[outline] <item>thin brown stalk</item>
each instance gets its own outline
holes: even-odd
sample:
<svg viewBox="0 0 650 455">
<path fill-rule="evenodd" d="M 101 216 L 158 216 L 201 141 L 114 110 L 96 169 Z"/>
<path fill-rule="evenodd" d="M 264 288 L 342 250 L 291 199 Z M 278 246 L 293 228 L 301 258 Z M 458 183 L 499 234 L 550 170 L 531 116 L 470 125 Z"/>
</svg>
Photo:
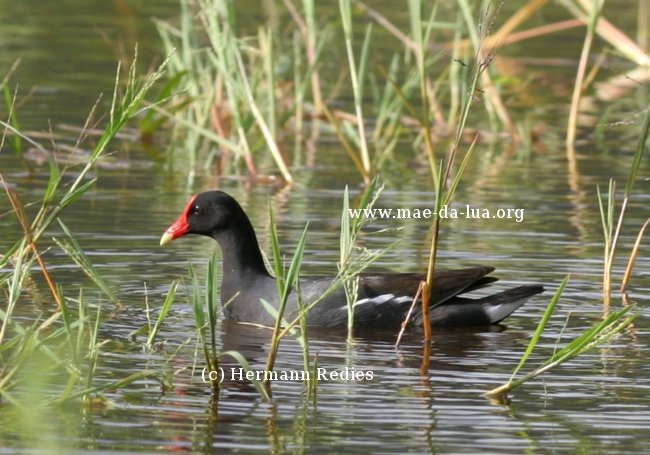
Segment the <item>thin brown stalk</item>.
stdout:
<svg viewBox="0 0 650 455">
<path fill-rule="evenodd" d="M 214 100 L 210 108 L 210 117 L 212 129 L 221 136 L 227 138 L 222 106 L 224 106 L 223 91 L 223 76 L 220 72 L 216 77 L 214 95 Z"/>
<path fill-rule="evenodd" d="M 650 56 L 642 49 L 630 38 L 623 32 L 604 17 L 600 17 L 596 25 L 596 33 L 615 48 L 639 65 L 646 65 L 650 64 Z M 592 9 L 589 0 L 577 0 L 581 7 L 588 12 Z M 580 19 L 588 23 L 586 15 L 583 15 Z"/>
<path fill-rule="evenodd" d="M 0 175 L 0 182 L 4 188 L 14 212 L 23 230 L 25 238 L 27 239 L 29 249 L 31 249 L 34 254 L 48 286 L 56 302 L 59 309 L 62 307 L 62 303 L 53 281 L 50 275 L 33 238 L 30 225 L 27 220 L 27 216 L 24 210 L 24 206 L 21 202 L 16 192 L 6 183 L 1 173 Z M 28 251 L 19 251 L 18 254 L 24 255 Z"/>
<path fill-rule="evenodd" d="M 370 177 L 368 173 L 357 155 L 354 151 L 352 146 L 342 132 L 339 122 L 329 109 L 324 104 L 322 110 L 331 125 L 333 126 L 336 135 L 348 155 L 366 183 L 370 183 Z"/>
<path fill-rule="evenodd" d="M 430 283 L 426 281 L 421 281 L 419 287 L 421 290 L 421 298 L 422 320 L 422 324 L 424 333 L 423 337 L 425 342 L 425 344 L 429 344 L 431 340 L 431 333 L 430 316 L 429 312 L 430 308 L 429 306 L 430 302 Z"/>
<path fill-rule="evenodd" d="M 431 175 L 433 176 L 434 181 L 434 185 L 438 185 L 435 180 L 437 177 L 435 166 L 436 159 L 435 155 L 435 151 L 433 143 L 431 136 L 431 128 L 425 122 L 421 122 L 421 133 L 423 136 L 425 148 L 427 154 L 427 158 L 429 163 Z"/>
<path fill-rule="evenodd" d="M 437 94 L 440 90 L 440 87 L 445 86 L 448 82 L 448 77 L 449 67 L 447 67 L 435 82 L 430 89 L 431 94 L 428 101 L 429 107 L 435 120 L 435 127 L 438 129 L 448 130 L 448 126 L 445 117 L 444 110 L 437 98 Z M 431 128 L 432 131 L 435 128 Z"/>
<path fill-rule="evenodd" d="M 636 260 L 638 252 L 645 230 L 650 223 L 650 218 L 648 218 L 640 230 L 637 236 L 636 240 L 629 258 L 628 264 L 626 268 L 620 288 L 621 292 L 626 292 L 627 286 L 631 277 L 632 272 L 635 265 Z"/>
<path fill-rule="evenodd" d="M 385 17 L 375 10 L 371 8 L 361 1 L 354 1 L 355 5 L 370 18 L 386 29 L 390 33 L 398 39 L 404 45 L 417 54 L 418 49 L 418 45 L 400 30 Z"/>
<path fill-rule="evenodd" d="M 493 58 L 492 54 L 485 56 L 482 51 L 479 51 L 478 57 L 481 64 L 485 66 L 485 70 L 481 72 L 481 82 L 484 93 L 489 99 L 491 104 L 504 127 L 508 132 L 513 141 L 517 142 L 519 138 L 519 135 L 505 106 L 498 91 L 494 85 L 491 77 L 487 69 Z"/>
<path fill-rule="evenodd" d="M 432 237 L 427 270 L 426 281 L 429 285 L 432 283 L 434 276 L 436 261 L 438 245 L 438 240 L 440 224 L 440 219 L 437 214 L 434 220 L 434 224 L 432 230 Z"/>
<path fill-rule="evenodd" d="M 272 156 L 282 175 L 285 181 L 289 184 L 293 184 L 293 178 L 285 163 L 276 141 L 271 132 L 265 120 L 256 103 L 247 77 L 246 72 L 241 55 L 237 53 L 236 58 L 240 73 L 245 95 L 248 101 L 251 112 L 266 141 Z"/>
<path fill-rule="evenodd" d="M 626 210 L 629 198 L 625 194 L 621 207 L 615 231 L 611 241 L 611 245 L 605 266 L 604 283 L 604 291 L 606 302 L 608 301 L 611 293 L 611 272 L 622 225 Z"/>
<path fill-rule="evenodd" d="M 422 282 L 421 282 L 414 297 L 411 305 L 405 319 L 402 323 L 395 345 L 396 347 L 399 346 L 402 337 L 410 320 L 413 311 L 415 307 L 417 301 L 421 294 L 422 290 Z"/>
<path fill-rule="evenodd" d="M 494 35 L 486 38 L 486 45 L 493 47 L 499 47 L 546 35 L 583 26 L 583 22 L 577 19 L 568 19 L 570 20 L 561 21 L 536 27 L 511 34 L 499 39 Z"/>
<path fill-rule="evenodd" d="M 605 62 L 607 55 L 607 49 L 603 49 L 598 55 L 593 65 L 591 70 L 589 72 L 585 77 L 583 84 L 583 90 L 591 86 L 600 70 Z"/>
<path fill-rule="evenodd" d="M 547 4 L 549 0 L 530 0 L 529 2 L 520 8 L 511 16 L 507 20 L 495 34 L 488 38 L 488 40 L 492 40 L 497 43 L 502 41 L 512 34 L 512 32 L 533 15 Z"/>
<path fill-rule="evenodd" d="M 422 358 L 420 369 L 420 374 L 427 383 L 429 378 L 428 371 L 430 362 L 431 352 L 431 342 L 427 342 L 423 343 Z M 431 390 L 431 387 L 427 387 L 426 390 Z"/>
<path fill-rule="evenodd" d="M 299 12 L 291 0 L 282 0 L 289 13 L 299 29 L 300 33 L 305 37 L 307 34 L 307 28 L 305 23 Z"/>
<path fill-rule="evenodd" d="M 435 265 L 437 253 L 440 224 L 440 218 L 437 214 L 434 221 L 428 268 L 425 280 L 421 281 L 418 290 L 418 294 L 421 294 L 422 322 L 425 343 L 429 343 L 431 339 L 430 306 L 430 289 L 434 279 Z M 446 188 L 451 169 L 455 156 L 457 148 L 453 147 L 450 154 L 444 174 L 440 176 L 441 182 L 437 186 L 439 192 Z M 407 317 L 402 325 L 402 328 L 398 337 L 398 344 L 402 332 L 411 314 L 410 309 Z M 439 175 L 434 169 L 435 175 Z M 441 208 L 436 204 L 438 210 Z"/>
</svg>

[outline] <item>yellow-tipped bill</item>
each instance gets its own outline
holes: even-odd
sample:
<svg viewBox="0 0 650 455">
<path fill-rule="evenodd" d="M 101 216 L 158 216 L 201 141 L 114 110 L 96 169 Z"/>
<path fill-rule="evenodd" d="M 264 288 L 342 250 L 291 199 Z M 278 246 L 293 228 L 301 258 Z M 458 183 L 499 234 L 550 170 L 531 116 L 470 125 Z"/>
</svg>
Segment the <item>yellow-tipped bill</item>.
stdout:
<svg viewBox="0 0 650 455">
<path fill-rule="evenodd" d="M 170 242 L 174 239 L 173 233 L 168 230 L 162 236 L 160 240 L 160 245 L 163 246 Z"/>
<path fill-rule="evenodd" d="M 188 202 L 185 208 L 177 220 L 165 231 L 160 240 L 160 245 L 162 246 L 170 242 L 175 239 L 184 235 L 188 233 L 189 227 L 187 219 L 188 214 L 191 207 L 196 197 L 195 194 Z"/>
</svg>

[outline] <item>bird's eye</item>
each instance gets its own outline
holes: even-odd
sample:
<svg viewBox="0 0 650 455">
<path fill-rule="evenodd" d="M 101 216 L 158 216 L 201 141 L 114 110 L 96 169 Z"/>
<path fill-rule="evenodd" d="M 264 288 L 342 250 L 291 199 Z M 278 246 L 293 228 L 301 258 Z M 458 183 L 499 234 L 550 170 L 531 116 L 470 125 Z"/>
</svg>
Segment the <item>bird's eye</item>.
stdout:
<svg viewBox="0 0 650 455">
<path fill-rule="evenodd" d="M 192 214 L 197 215 L 197 216 L 201 214 L 202 213 L 202 209 L 201 209 L 200 205 L 196 204 L 198 205 L 194 205 L 192 209 Z"/>
</svg>

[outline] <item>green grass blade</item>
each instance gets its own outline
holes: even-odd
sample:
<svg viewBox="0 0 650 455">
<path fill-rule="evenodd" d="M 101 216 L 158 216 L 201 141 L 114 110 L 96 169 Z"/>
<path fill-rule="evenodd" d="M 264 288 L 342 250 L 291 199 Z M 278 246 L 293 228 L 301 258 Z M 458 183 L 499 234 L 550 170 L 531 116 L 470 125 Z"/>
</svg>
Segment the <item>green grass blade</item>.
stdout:
<svg viewBox="0 0 650 455">
<path fill-rule="evenodd" d="M 91 336 L 89 342 L 89 352 L 88 369 L 86 379 L 86 386 L 91 388 L 93 381 L 99 356 L 99 345 L 97 342 L 99 332 L 99 328 L 101 312 L 101 307 L 98 307 L 94 325 L 91 332 Z"/>
<path fill-rule="evenodd" d="M 53 200 L 55 193 L 60 181 L 60 174 L 58 164 L 56 160 L 52 154 L 48 153 L 49 171 L 49 177 L 48 184 L 45 191 L 43 198 L 43 204 L 47 204 Z"/>
<path fill-rule="evenodd" d="M 61 248 L 84 272 L 97 286 L 114 304 L 118 302 L 118 300 L 114 293 L 106 282 L 96 270 L 80 246 L 73 234 L 61 219 L 57 219 L 59 224 L 68 238 L 68 240 L 61 241 L 57 239 L 53 239 Z"/>
<path fill-rule="evenodd" d="M 639 141 L 636 150 L 632 167 L 629 174 L 626 186 L 626 195 L 630 195 L 634 186 L 642 158 L 647 146 L 648 140 L 650 136 L 650 104 L 647 108 L 639 138 Z"/>
<path fill-rule="evenodd" d="M 350 227 L 349 200 L 348 187 L 346 184 L 344 191 L 343 200 L 343 206 L 341 214 L 340 243 L 340 252 L 339 265 L 342 270 L 346 265 L 351 252 L 352 242 L 352 233 Z"/>
<path fill-rule="evenodd" d="M 171 97 L 178 88 L 183 79 L 188 73 L 187 69 L 176 73 L 168 79 L 155 97 L 153 104 L 158 105 L 165 102 Z M 139 129 L 142 134 L 152 134 L 160 124 L 160 121 L 155 118 L 156 111 L 153 109 L 149 109 L 142 118 L 139 123 Z"/>
<path fill-rule="evenodd" d="M 602 225 L 603 233 L 605 240 L 606 246 L 605 251 L 609 250 L 607 246 L 609 242 L 608 227 L 608 221 L 605 212 L 605 208 L 599 185 L 597 185 L 597 197 L 600 215 Z"/>
<path fill-rule="evenodd" d="M 20 127 L 15 110 L 15 100 L 7 84 L 2 83 L 2 86 L 6 109 L 9 114 L 8 121 L 11 125 L 14 131 L 20 131 Z M 22 138 L 20 134 L 14 134 L 11 138 L 11 143 L 17 158 L 22 158 Z"/>
<path fill-rule="evenodd" d="M 633 315 L 621 323 L 619 322 L 628 312 L 633 306 L 628 306 L 611 313 L 604 319 L 595 326 L 583 332 L 580 336 L 570 342 L 546 361 L 542 366 L 558 362 L 564 362 L 611 338 L 632 322 L 637 315 Z"/>
<path fill-rule="evenodd" d="M 208 267 L 206 281 L 206 306 L 208 314 L 211 342 L 213 354 L 216 355 L 217 347 L 217 324 L 218 316 L 217 312 L 218 292 L 218 287 L 216 281 L 216 254 L 213 254 L 208 263 Z"/>
<path fill-rule="evenodd" d="M 369 208 L 369 205 L 373 205 L 375 193 L 379 180 L 379 179 L 376 175 L 366 187 L 362 194 L 361 198 L 357 207 L 359 209 Z M 360 229 L 363 222 L 363 217 L 359 217 L 352 220 L 352 232 L 356 235 Z M 347 185 L 346 188 L 346 192 L 344 196 L 344 205 L 346 200 L 350 201 L 347 197 Z M 345 209 L 345 215 L 349 216 L 349 212 Z M 348 204 L 349 207 L 349 201 Z"/>
<path fill-rule="evenodd" d="M 512 382 L 515 376 L 524 365 L 535 348 L 542 333 L 551 317 L 569 279 L 569 274 L 563 280 L 554 294 L 541 319 L 527 347 L 518 364 L 514 370 L 508 382 Z"/>
<path fill-rule="evenodd" d="M 308 230 L 309 222 L 307 222 L 303 230 L 295 251 L 289 268 L 287 273 L 286 280 L 287 285 L 284 290 L 284 294 L 282 295 L 282 299 L 285 303 L 290 293 L 294 287 L 297 280 L 302 262 L 307 232 Z"/>
<path fill-rule="evenodd" d="M 278 320 L 279 314 L 278 310 L 270 303 L 264 299 L 260 299 L 260 302 L 265 310 L 274 320 Z M 288 333 L 296 337 L 301 346 L 303 346 L 303 340 L 301 340 L 295 327 L 290 327 L 287 319 L 283 317 L 282 320 L 282 327 L 288 328 Z"/>
<path fill-rule="evenodd" d="M 203 352 L 206 365 L 211 370 L 215 368 L 216 356 L 217 356 L 216 347 L 213 353 L 215 355 L 211 355 L 206 342 L 207 338 L 205 333 L 206 327 L 206 317 L 204 305 L 202 305 L 201 298 L 201 289 L 199 285 L 198 278 L 190 262 L 188 266 L 193 288 L 192 299 L 192 308 L 195 320 L 195 325 L 197 332 L 197 336 Z"/>
<path fill-rule="evenodd" d="M 444 199 L 443 206 L 449 204 L 457 188 L 461 178 L 468 163 L 477 142 L 477 137 L 475 137 L 471 144 L 462 161 L 458 170 L 457 171 Z"/>
<path fill-rule="evenodd" d="M 195 319 L 195 325 L 202 338 L 203 336 L 203 331 L 206 325 L 206 321 L 204 309 L 201 304 L 200 291 L 200 287 L 198 282 L 198 278 L 191 263 L 188 266 L 188 267 L 193 286 L 193 290 L 192 307 Z"/>
<path fill-rule="evenodd" d="M 179 280 L 174 280 L 170 286 L 167 294 L 155 323 L 147 339 L 146 345 L 151 348 L 161 328 L 164 321 L 168 314 L 171 307 L 174 302 L 177 289 L 179 284 Z"/>
<path fill-rule="evenodd" d="M 97 179 L 93 177 L 91 180 L 69 192 L 63 197 L 59 204 L 59 208 L 62 209 L 75 202 L 92 187 L 95 183 Z"/>
<path fill-rule="evenodd" d="M 274 275 L 276 281 L 276 285 L 279 297 L 284 294 L 286 283 L 283 271 L 282 259 L 279 244 L 277 229 L 272 205 L 269 200 L 269 212 L 270 232 L 272 252 Z"/>
<path fill-rule="evenodd" d="M 367 25 L 359 61 L 358 77 L 359 95 L 360 98 L 363 99 L 364 93 L 364 89 L 366 76 L 367 64 L 369 56 L 369 50 L 371 39 L 372 34 L 373 26 L 372 22 Z"/>
<path fill-rule="evenodd" d="M 130 375 L 125 378 L 100 385 L 83 389 L 69 395 L 62 399 L 59 397 L 47 401 L 43 403 L 46 406 L 57 404 L 62 404 L 81 397 L 109 390 L 116 390 L 124 387 L 136 381 L 152 377 L 162 382 L 159 373 L 152 371 L 142 371 Z"/>
</svg>

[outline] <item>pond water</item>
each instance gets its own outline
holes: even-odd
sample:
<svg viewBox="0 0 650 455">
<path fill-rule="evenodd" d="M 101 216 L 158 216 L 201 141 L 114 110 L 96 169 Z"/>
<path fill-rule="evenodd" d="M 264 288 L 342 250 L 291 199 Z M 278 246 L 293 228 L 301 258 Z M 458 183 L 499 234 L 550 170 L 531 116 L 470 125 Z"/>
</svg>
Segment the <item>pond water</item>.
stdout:
<svg viewBox="0 0 650 455">
<path fill-rule="evenodd" d="M 481 393 L 506 381 L 516 365 L 551 296 L 567 272 L 572 278 L 531 362 L 545 361 L 560 340 L 564 344 L 601 319 L 603 312 L 601 288 L 603 242 L 596 191 L 614 177 L 624 186 L 650 90 L 643 83 L 612 105 L 597 101 L 588 113 L 595 125 L 606 121 L 604 139 L 597 141 L 593 126 L 582 127 L 577 153 L 577 172 L 569 173 L 564 146 L 564 127 L 582 32 L 577 30 L 562 36 L 564 47 L 555 54 L 540 41 L 525 50 L 504 48 L 503 55 L 516 60 L 532 49 L 539 52 L 522 77 L 531 77 L 530 103 L 512 108 L 520 117 L 545 124 L 539 146 L 507 156 L 500 145 L 479 144 L 454 201 L 460 206 L 525 209 L 524 220 L 448 220 L 443 224 L 439 263 L 444 269 L 481 264 L 496 266 L 499 290 L 513 284 L 544 284 L 548 291 L 531 299 L 500 327 L 435 331 L 427 369 L 422 368 L 423 350 L 420 333 L 409 333 L 397 349 L 394 333 L 363 334 L 348 342 L 344 333 L 310 331 L 310 349 L 328 371 L 351 369 L 372 373 L 372 380 L 320 382 L 316 404 L 309 400 L 302 382 L 274 382 L 272 403 L 265 403 L 248 381 L 225 381 L 218 402 L 202 379 L 193 314 L 189 304 L 188 260 L 201 274 L 216 245 L 211 239 L 190 237 L 159 248 L 160 235 L 179 214 L 191 193 L 217 187 L 235 196 L 250 215 L 265 252 L 269 253 L 268 203 L 273 204 L 284 250 L 291 251 L 307 219 L 310 223 L 303 272 L 308 275 L 336 273 L 341 201 L 345 184 L 357 195 L 361 180 L 334 137 L 321 136 L 312 160 L 293 169 L 297 184 L 290 188 L 253 184 L 238 176 L 200 177 L 188 188 L 184 169 L 168 167 L 164 159 L 169 138 L 157 137 L 152 150 L 142 150 L 134 133 L 115 143 L 116 156 L 95 171 L 97 186 L 61 215 L 95 266 L 119 297 L 121 309 L 93 291 L 91 281 L 48 239 L 62 234 L 53 228 L 40 247 L 54 279 L 73 297 L 80 286 L 89 289 L 87 298 L 102 308 L 101 351 L 96 379 L 100 382 L 118 379 L 146 369 L 169 372 L 174 388 L 164 392 L 156 381 L 146 379 L 104 394 L 108 401 L 99 407 L 41 409 L 29 419 L 0 398 L 0 452 L 9 453 L 24 447 L 66 453 L 118 450 L 123 452 L 216 451 L 389 453 L 400 452 L 476 453 L 569 452 L 641 453 L 650 451 L 649 350 L 650 257 L 642 247 L 628 295 L 641 315 L 624 335 L 514 390 L 508 405 L 490 403 Z M 161 60 L 162 50 L 151 17 L 174 20 L 180 9 L 175 1 L 144 2 L 106 1 L 14 2 L 0 0 L 0 76 L 5 74 L 17 58 L 23 59 L 11 79 L 19 84 L 21 128 L 29 132 L 46 133 L 49 128 L 69 139 L 69 126 L 80 127 L 99 93 L 111 93 L 117 56 L 138 42 L 141 65 Z M 426 268 L 430 230 L 427 220 L 394 220 L 374 223 L 371 228 L 403 228 L 363 237 L 364 246 L 383 247 L 398 237 L 403 240 L 372 267 L 377 270 L 416 271 Z M 404 146 L 385 178 L 380 207 L 428 208 L 434 204 L 426 165 Z M 47 181 L 47 165 L 29 161 L 31 172 L 6 148 L 0 151 L 0 171 L 26 202 L 39 201 Z M 623 253 L 615 263 L 615 277 L 621 277 L 627 254 L 650 210 L 650 166 L 644 161 L 620 241 Z M 222 322 L 221 347 L 241 351 L 256 370 L 264 367 L 270 331 Z M 147 324 L 147 303 L 156 315 L 172 280 L 182 278 L 180 293 L 164 324 L 156 350 L 145 349 L 142 337 L 133 340 L 130 333 Z M 31 287 L 15 313 L 27 323 L 52 308 L 51 297 L 35 272 L 36 285 Z M 22 235 L 4 195 L 0 197 L 0 249 L 1 254 Z M 280 371 L 302 367 L 302 349 L 289 337 L 281 345 L 276 367 Z M 246 2 L 239 5 L 251 24 L 263 19 L 274 2 Z M 546 70 L 544 61 L 555 58 L 570 60 Z M 636 19 L 631 12 L 620 18 L 633 30 Z M 618 2 L 624 12 L 638 3 Z M 615 126 L 616 121 L 631 121 L 629 129 Z M 612 111 L 607 121 L 599 116 L 606 108 Z M 624 62 L 608 72 L 623 73 Z M 552 7 L 547 15 L 565 17 Z M 46 134 L 36 138 L 49 147 Z M 377 7 L 387 9 L 388 2 L 376 2 Z"/>
</svg>

